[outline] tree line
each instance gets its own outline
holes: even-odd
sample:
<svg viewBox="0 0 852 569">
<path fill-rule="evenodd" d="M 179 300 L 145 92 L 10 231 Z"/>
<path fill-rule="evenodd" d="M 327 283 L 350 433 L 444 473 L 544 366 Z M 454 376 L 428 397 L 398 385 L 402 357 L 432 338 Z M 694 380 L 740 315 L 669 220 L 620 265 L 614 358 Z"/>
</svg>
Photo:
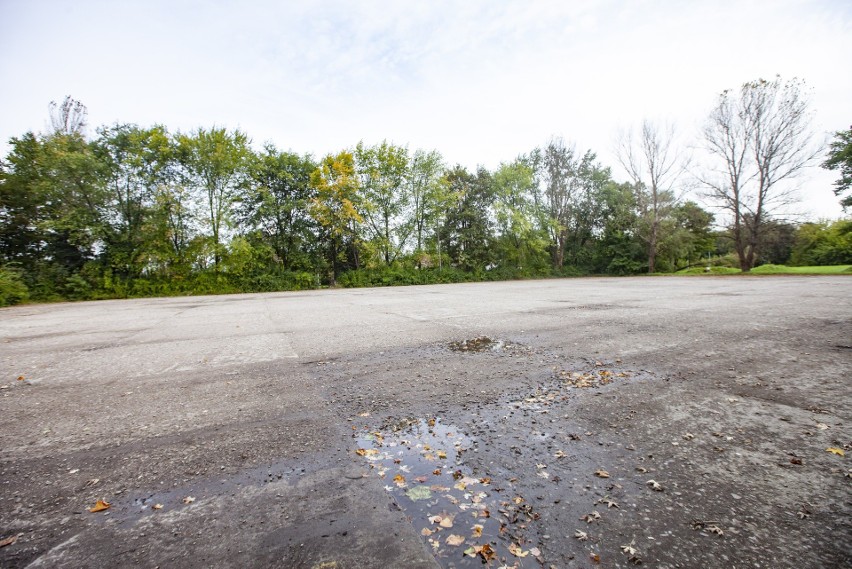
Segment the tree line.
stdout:
<svg viewBox="0 0 852 569">
<path fill-rule="evenodd" d="M 10 140 L 11 149 L 0 167 L 0 287 L 36 299 L 121 297 L 169 294 L 300 289 L 329 285 L 350 286 L 439 282 L 578 274 L 628 274 L 679 270 L 725 251 L 724 236 L 745 271 L 758 262 L 773 223 L 769 207 L 779 196 L 780 182 L 808 165 L 813 157 L 804 137 L 806 116 L 794 84 L 777 81 L 747 84 L 738 95 L 724 93 L 704 135 L 720 158 L 717 169 L 707 171 L 705 185 L 731 215 L 729 230 L 714 231 L 714 215 L 681 196 L 690 166 L 676 150 L 673 130 L 648 123 L 620 139 L 619 157 L 631 180 L 617 181 L 591 150 L 580 151 L 558 137 L 492 170 L 448 165 L 437 150 L 413 150 L 386 141 L 372 145 L 364 143 L 317 159 L 267 144 L 257 151 L 244 131 L 213 127 L 172 133 L 164 126 L 113 125 L 97 127 L 95 137 L 86 137 L 86 108 L 72 98 L 51 106 L 51 127 L 45 134 L 28 133 Z M 734 124 L 749 117 L 736 105 L 769 106 L 753 125 Z M 773 93 L 777 100 L 748 103 L 746 94 Z M 772 130 L 771 112 L 786 117 Z M 777 133 L 794 122 L 797 133 Z M 761 146 L 768 136 L 773 148 Z"/>
</svg>

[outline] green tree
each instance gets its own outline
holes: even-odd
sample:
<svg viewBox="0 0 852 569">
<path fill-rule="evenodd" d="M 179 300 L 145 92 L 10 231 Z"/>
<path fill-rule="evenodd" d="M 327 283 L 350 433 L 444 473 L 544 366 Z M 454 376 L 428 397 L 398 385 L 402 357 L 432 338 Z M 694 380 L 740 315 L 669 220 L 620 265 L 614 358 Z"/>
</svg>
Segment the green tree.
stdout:
<svg viewBox="0 0 852 569">
<path fill-rule="evenodd" d="M 441 155 L 436 151 L 427 152 L 422 150 L 416 150 L 411 159 L 408 174 L 408 181 L 412 211 L 412 217 L 411 221 L 416 239 L 415 251 L 418 255 L 422 253 L 426 240 L 429 236 L 430 230 L 436 226 L 442 213 L 446 208 L 446 202 L 448 198 L 447 179 L 444 175 L 444 167 Z"/>
<path fill-rule="evenodd" d="M 498 235 L 498 249 L 502 264 L 536 274 L 542 270 L 542 255 L 546 250 L 548 243 L 548 236 L 541 206 L 537 199 L 535 169 L 528 158 L 521 157 L 510 163 L 502 163 L 493 174 L 494 200 L 493 209 Z M 547 262 L 545 257 L 544 261 L 545 267 Z"/>
<path fill-rule="evenodd" d="M 323 230 L 328 247 L 328 258 L 332 267 L 331 284 L 335 285 L 340 273 L 340 265 L 346 253 L 345 249 L 348 244 L 355 258 L 356 267 L 358 266 L 357 235 L 358 227 L 363 221 L 363 217 L 359 210 L 359 184 L 352 153 L 344 151 L 336 155 L 327 155 L 312 173 L 310 179 L 311 186 L 316 193 L 310 203 L 309 210 L 310 214 Z"/>
<path fill-rule="evenodd" d="M 356 146 L 354 155 L 362 199 L 364 222 L 363 227 L 385 265 L 390 265 L 403 249 L 413 229 L 408 212 L 411 199 L 409 181 L 409 158 L 407 149 L 384 141 L 379 145 L 368 147 L 362 141 Z"/>
<path fill-rule="evenodd" d="M 308 211 L 311 200 L 316 196 L 311 184 L 311 174 L 318 167 L 310 157 L 279 151 L 273 144 L 267 144 L 253 166 L 251 174 L 252 183 L 240 208 L 240 219 L 244 231 L 259 231 L 264 241 L 273 249 L 276 262 L 286 270 L 310 270 L 309 251 L 313 248 L 316 237 L 315 222 Z"/>
<path fill-rule="evenodd" d="M 179 154 L 185 173 L 185 182 L 203 196 L 207 214 L 207 219 L 211 232 L 214 265 L 218 271 L 221 256 L 223 252 L 222 235 L 231 220 L 235 202 L 240 200 L 247 184 L 253 155 L 247 135 L 238 130 L 230 132 L 223 128 L 213 128 L 209 130 L 200 129 L 189 135 L 178 135 Z"/>
<path fill-rule="evenodd" d="M 479 169 L 475 175 L 470 173 L 462 166 L 457 166 L 446 173 L 447 184 L 450 197 L 443 224 L 438 237 L 441 243 L 441 247 L 449 256 L 452 264 L 461 269 L 469 271 L 486 269 L 494 260 L 492 242 L 492 222 L 489 215 L 494 196 L 491 174 L 483 168 Z"/>
<path fill-rule="evenodd" d="M 840 177 L 835 183 L 835 195 L 841 196 L 852 188 L 852 127 L 844 131 L 839 131 L 835 133 L 835 139 L 831 142 L 827 158 L 822 165 L 826 169 L 839 171 Z M 852 192 L 841 199 L 841 204 L 845 209 L 852 206 Z"/>
<path fill-rule="evenodd" d="M 139 277 L 147 262 L 145 253 L 149 239 L 146 230 L 149 226 L 148 219 L 155 204 L 155 196 L 160 186 L 167 184 L 174 171 L 174 149 L 165 127 L 160 126 L 144 129 L 134 125 L 117 125 L 99 129 L 99 137 L 94 143 L 94 151 L 104 166 L 106 197 L 108 210 L 106 215 L 104 260 L 110 269 L 128 277 Z"/>
</svg>

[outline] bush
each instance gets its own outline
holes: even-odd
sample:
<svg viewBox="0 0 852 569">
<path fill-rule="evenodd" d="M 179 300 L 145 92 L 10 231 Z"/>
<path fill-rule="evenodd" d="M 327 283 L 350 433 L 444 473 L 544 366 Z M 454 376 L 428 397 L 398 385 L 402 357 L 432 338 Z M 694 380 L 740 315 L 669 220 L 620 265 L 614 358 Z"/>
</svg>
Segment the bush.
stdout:
<svg viewBox="0 0 852 569">
<path fill-rule="evenodd" d="M 7 306 L 17 304 L 29 300 L 29 291 L 22 279 L 19 271 L 15 269 L 7 267 L 0 267 L 0 306 Z"/>
</svg>

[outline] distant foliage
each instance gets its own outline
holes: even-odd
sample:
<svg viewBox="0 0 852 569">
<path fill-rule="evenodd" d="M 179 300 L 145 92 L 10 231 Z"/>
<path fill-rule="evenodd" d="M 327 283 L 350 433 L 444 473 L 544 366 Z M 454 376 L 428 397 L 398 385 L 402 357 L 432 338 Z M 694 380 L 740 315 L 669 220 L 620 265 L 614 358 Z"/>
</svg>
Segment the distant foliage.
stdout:
<svg viewBox="0 0 852 569">
<path fill-rule="evenodd" d="M 446 164 L 438 151 L 414 150 L 385 141 L 372 145 L 362 142 L 319 159 L 279 149 L 270 143 L 255 151 L 246 132 L 217 128 L 172 133 L 163 125 L 116 124 L 97 128 L 89 138 L 86 107 L 70 97 L 52 107 L 49 133 L 26 133 L 9 141 L 10 149 L 0 168 L 0 306 L 23 302 L 311 289 L 326 286 L 387 286 L 604 274 L 622 275 L 736 265 L 735 231 L 713 231 L 714 216 L 693 202 L 677 199 L 675 189 L 679 168 L 669 150 L 671 136 L 645 123 L 641 141 L 653 151 L 626 155 L 634 179 L 619 183 L 592 150 L 581 151 L 557 138 L 491 170 Z M 739 220 L 749 228 L 760 226 L 755 263 L 850 263 L 850 223 L 790 225 L 763 218 L 757 224 L 746 211 Z"/>
</svg>

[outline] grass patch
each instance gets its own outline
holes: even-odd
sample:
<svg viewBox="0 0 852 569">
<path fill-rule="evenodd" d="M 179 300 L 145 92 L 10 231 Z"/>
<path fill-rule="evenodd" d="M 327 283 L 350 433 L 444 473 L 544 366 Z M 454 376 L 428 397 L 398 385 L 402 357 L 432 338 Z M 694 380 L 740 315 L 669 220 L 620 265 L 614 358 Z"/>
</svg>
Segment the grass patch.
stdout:
<svg viewBox="0 0 852 569">
<path fill-rule="evenodd" d="M 770 264 L 766 264 L 752 269 L 751 274 L 845 274 L 852 274 L 852 265 L 814 266 L 808 266 L 794 267 Z"/>
<path fill-rule="evenodd" d="M 718 275 L 737 274 L 741 272 L 739 269 L 728 267 L 716 266 L 711 268 L 708 272 L 705 267 L 694 267 L 682 270 L 677 273 L 679 275 L 701 275 L 705 274 L 714 275 Z"/>
</svg>

